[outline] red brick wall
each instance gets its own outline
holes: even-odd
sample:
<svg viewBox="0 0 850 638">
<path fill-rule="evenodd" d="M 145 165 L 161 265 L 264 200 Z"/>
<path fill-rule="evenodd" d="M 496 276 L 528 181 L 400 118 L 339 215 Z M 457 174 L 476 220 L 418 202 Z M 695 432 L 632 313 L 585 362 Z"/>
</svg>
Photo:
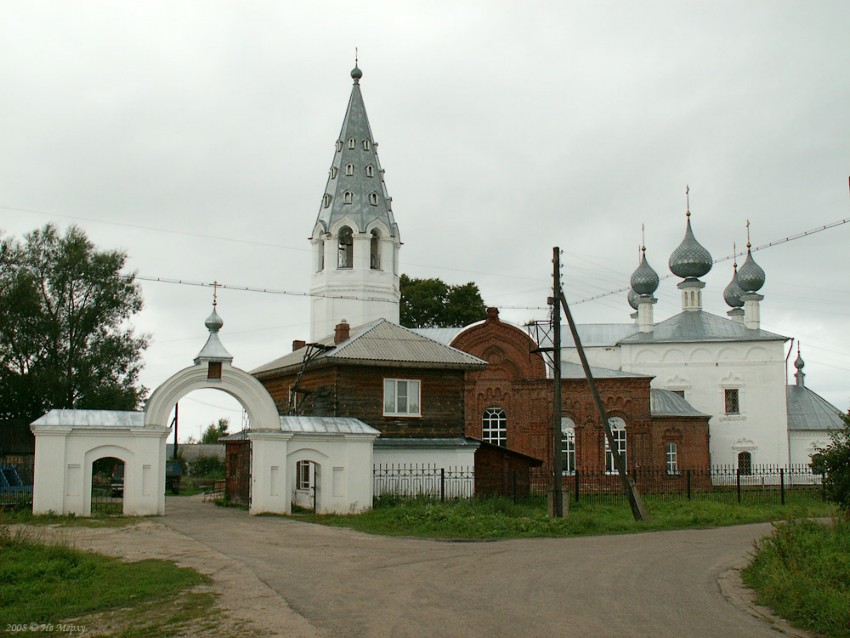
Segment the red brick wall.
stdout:
<svg viewBox="0 0 850 638">
<path fill-rule="evenodd" d="M 532 352 L 535 344 L 523 331 L 499 321 L 497 311 L 490 309 L 486 321 L 470 328 L 458 335 L 451 345 L 487 361 L 486 369 L 467 373 L 465 433 L 469 436 L 482 439 L 482 417 L 487 407 L 501 407 L 507 418 L 507 447 L 544 461 L 544 469 L 550 468 L 552 459 L 553 381 L 546 378 L 546 367 L 541 354 Z M 627 468 L 632 469 L 643 467 L 664 467 L 664 432 L 673 427 L 682 438 L 680 449 L 680 466 L 703 458 L 703 466 L 708 464 L 708 420 L 676 423 L 653 423 L 650 414 L 650 377 L 617 377 L 595 379 L 608 417 L 622 417 L 627 431 Z M 564 379 L 562 383 L 562 415 L 575 421 L 576 465 L 579 470 L 598 472 L 605 469 L 604 435 L 589 384 L 585 379 Z M 674 436 L 672 429 L 667 436 Z"/>
<path fill-rule="evenodd" d="M 383 435 L 393 437 L 461 437 L 464 433 L 464 370 L 446 369 L 398 368 L 392 367 L 339 365 L 308 368 L 299 386 L 309 392 L 300 396 L 299 413 L 306 415 L 354 417 L 379 430 Z M 383 416 L 383 383 L 385 378 L 420 380 L 420 417 Z M 295 373 L 283 376 L 262 378 L 261 382 L 271 394 L 279 411 L 285 413 L 288 403 L 289 389 L 295 381 Z"/>
</svg>

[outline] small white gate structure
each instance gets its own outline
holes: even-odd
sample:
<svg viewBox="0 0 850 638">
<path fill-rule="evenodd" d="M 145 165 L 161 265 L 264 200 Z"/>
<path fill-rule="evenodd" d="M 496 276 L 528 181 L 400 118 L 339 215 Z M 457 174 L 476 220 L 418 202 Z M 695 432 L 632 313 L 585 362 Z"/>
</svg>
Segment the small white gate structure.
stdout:
<svg viewBox="0 0 850 638">
<path fill-rule="evenodd" d="M 296 484 L 295 468 L 299 461 L 309 460 L 321 469 L 319 512 L 354 512 L 370 508 L 372 501 L 372 444 L 380 433 L 361 422 L 351 419 L 322 419 L 320 428 L 310 427 L 308 421 L 283 423 L 268 392 L 252 375 L 231 365 L 233 358 L 219 341 L 218 332 L 224 324 L 213 306 L 213 311 L 206 323 L 210 337 L 192 365 L 174 374 L 153 392 L 143 412 L 128 412 L 89 410 L 52 410 L 30 425 L 36 439 L 33 514 L 73 514 L 86 516 L 91 513 L 92 463 L 100 458 L 114 457 L 124 462 L 123 510 L 125 515 L 163 515 L 165 511 L 165 447 L 170 428 L 167 424 L 173 406 L 185 395 L 197 389 L 217 389 L 228 393 L 240 402 L 248 414 L 250 429 L 246 434 L 252 445 L 250 514 L 289 513 Z"/>
</svg>

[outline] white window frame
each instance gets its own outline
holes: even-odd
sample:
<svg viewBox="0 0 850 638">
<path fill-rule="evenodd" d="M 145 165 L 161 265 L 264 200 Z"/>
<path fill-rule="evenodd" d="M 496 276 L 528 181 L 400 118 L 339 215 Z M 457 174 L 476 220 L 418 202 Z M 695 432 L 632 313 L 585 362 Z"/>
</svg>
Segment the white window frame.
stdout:
<svg viewBox="0 0 850 638">
<path fill-rule="evenodd" d="M 304 460 L 296 462 L 296 490 L 310 490 L 313 486 L 313 479 L 312 462 Z"/>
<path fill-rule="evenodd" d="M 563 475 L 574 475 L 576 470 L 575 424 L 573 420 L 567 417 L 562 417 L 561 423 L 562 437 L 562 471 Z"/>
<path fill-rule="evenodd" d="M 482 416 L 482 441 L 503 447 L 507 447 L 507 418 L 505 410 L 497 405 L 486 408 Z"/>
<path fill-rule="evenodd" d="M 665 459 L 666 473 L 671 476 L 680 474 L 678 463 L 678 444 L 673 441 L 665 443 Z"/>
<path fill-rule="evenodd" d="M 345 175 L 348 176 L 353 176 L 354 172 L 354 168 L 353 164 L 349 163 L 347 163 L 345 169 Z"/>
<path fill-rule="evenodd" d="M 622 455 L 625 469 L 628 470 L 627 461 L 627 437 L 625 423 L 620 417 L 613 417 L 608 420 L 617 446 L 617 451 Z M 605 441 L 605 468 L 606 474 L 616 474 L 617 470 L 615 461 L 609 445 L 608 438 L 603 434 Z"/>
<path fill-rule="evenodd" d="M 399 379 L 390 378 L 384 379 L 383 406 L 383 416 L 421 417 L 421 381 L 416 379 Z M 400 389 L 405 390 L 400 393 Z M 415 397 L 415 401 L 410 400 Z"/>
<path fill-rule="evenodd" d="M 348 148 L 350 149 L 354 149 L 355 147 L 355 139 L 354 137 L 350 137 L 348 140 Z"/>
</svg>

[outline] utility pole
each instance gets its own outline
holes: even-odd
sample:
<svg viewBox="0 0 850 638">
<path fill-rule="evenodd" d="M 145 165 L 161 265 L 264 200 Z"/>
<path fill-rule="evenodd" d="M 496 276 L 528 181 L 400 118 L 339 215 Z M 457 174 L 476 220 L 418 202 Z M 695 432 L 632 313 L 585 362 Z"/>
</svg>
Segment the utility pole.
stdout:
<svg viewBox="0 0 850 638">
<path fill-rule="evenodd" d="M 553 395 L 553 431 L 552 435 L 553 467 L 554 474 L 551 494 L 553 507 L 551 508 L 552 516 L 556 518 L 564 518 L 563 508 L 562 445 L 561 416 L 562 412 L 561 399 L 561 323 L 560 300 L 562 295 L 560 276 L 560 251 L 558 247 L 553 247 L 553 295 L 548 301 L 552 306 L 553 343 L 554 349 L 552 360 L 554 390 Z"/>
<path fill-rule="evenodd" d="M 599 414 L 603 429 L 619 475 L 630 504 L 634 519 L 638 521 L 647 519 L 647 515 L 635 483 L 626 473 L 625 462 L 616 445 L 602 400 L 595 383 L 571 313 L 568 306 L 565 295 L 559 290 L 559 299 L 566 315 L 574 341 Z"/>
</svg>

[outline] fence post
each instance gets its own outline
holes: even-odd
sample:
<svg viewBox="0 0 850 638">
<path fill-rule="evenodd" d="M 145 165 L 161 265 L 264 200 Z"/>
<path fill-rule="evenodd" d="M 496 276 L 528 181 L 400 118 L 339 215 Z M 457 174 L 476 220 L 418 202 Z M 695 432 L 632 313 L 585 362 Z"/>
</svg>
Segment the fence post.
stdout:
<svg viewBox="0 0 850 638">
<path fill-rule="evenodd" d="M 445 468 L 440 468 L 440 496 L 441 502 L 445 502 Z"/>
<path fill-rule="evenodd" d="M 784 468 L 780 468 L 780 484 L 781 504 L 784 505 L 785 503 L 785 483 Z"/>
<path fill-rule="evenodd" d="M 687 498 L 689 500 L 691 500 L 691 470 L 687 470 L 686 473 L 686 478 Z"/>
<path fill-rule="evenodd" d="M 741 472 L 740 468 L 737 468 L 736 471 L 737 496 L 737 501 L 740 505 L 742 499 L 741 488 Z"/>
<path fill-rule="evenodd" d="M 574 473 L 575 481 L 575 502 L 578 503 L 580 496 L 580 473 L 577 468 Z"/>
</svg>

